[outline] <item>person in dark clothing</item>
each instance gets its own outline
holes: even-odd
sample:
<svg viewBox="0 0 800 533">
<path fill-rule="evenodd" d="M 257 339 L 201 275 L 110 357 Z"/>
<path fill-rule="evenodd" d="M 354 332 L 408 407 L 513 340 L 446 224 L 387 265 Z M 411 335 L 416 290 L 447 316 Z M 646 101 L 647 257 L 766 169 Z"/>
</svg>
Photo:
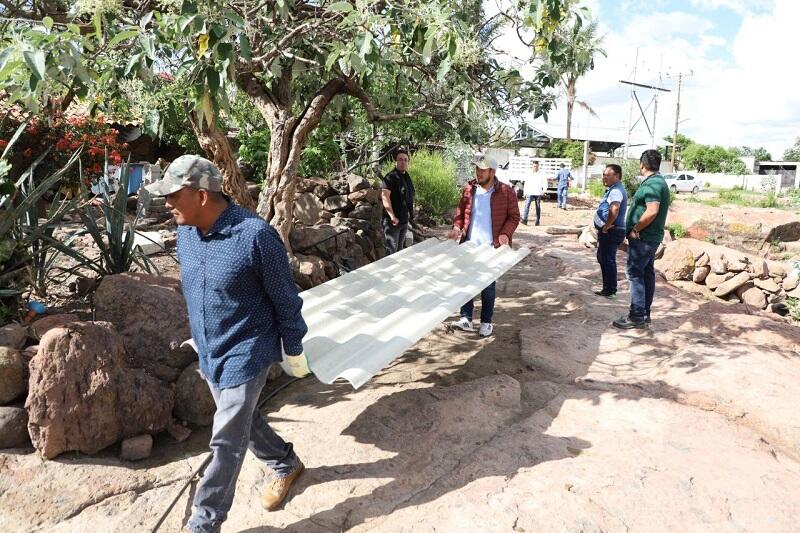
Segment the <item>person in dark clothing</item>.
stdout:
<svg viewBox="0 0 800 533">
<path fill-rule="evenodd" d="M 409 162 L 409 153 L 405 150 L 400 148 L 395 155 L 395 169 L 390 172 L 383 178 L 382 201 L 385 211 L 382 219 L 385 238 L 385 244 L 388 254 L 392 254 L 404 248 L 409 223 L 413 220 L 413 206 L 415 194 L 414 185 L 408 172 Z"/>
</svg>

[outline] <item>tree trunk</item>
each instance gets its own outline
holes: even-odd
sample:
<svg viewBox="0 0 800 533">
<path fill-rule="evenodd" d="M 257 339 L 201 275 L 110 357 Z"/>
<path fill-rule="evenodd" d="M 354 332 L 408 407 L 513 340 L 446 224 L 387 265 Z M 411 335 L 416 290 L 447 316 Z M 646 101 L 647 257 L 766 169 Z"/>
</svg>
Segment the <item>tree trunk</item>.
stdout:
<svg viewBox="0 0 800 533">
<path fill-rule="evenodd" d="M 200 126 L 194 117 L 190 114 L 190 122 L 199 142 L 200 146 L 220 171 L 223 177 L 223 192 L 231 197 L 238 205 L 252 211 L 256 210 L 256 204 L 248 191 L 246 182 L 242 175 L 234 156 L 233 150 L 224 132 L 215 125 L 209 125 L 204 121 Z"/>
<path fill-rule="evenodd" d="M 268 170 L 264 187 L 261 192 L 256 212 L 276 229 L 283 240 L 288 252 L 292 253 L 291 245 L 289 237 L 293 226 L 293 217 L 297 170 L 299 166 L 299 156 L 300 146 L 293 146 L 292 124 L 296 119 L 287 114 L 282 114 L 282 120 L 276 121 L 271 129 Z"/>
<path fill-rule="evenodd" d="M 571 128 L 574 105 L 576 97 L 575 83 L 574 80 L 569 80 L 566 86 L 567 102 L 567 113 L 566 136 L 566 141 L 571 141 Z"/>
</svg>

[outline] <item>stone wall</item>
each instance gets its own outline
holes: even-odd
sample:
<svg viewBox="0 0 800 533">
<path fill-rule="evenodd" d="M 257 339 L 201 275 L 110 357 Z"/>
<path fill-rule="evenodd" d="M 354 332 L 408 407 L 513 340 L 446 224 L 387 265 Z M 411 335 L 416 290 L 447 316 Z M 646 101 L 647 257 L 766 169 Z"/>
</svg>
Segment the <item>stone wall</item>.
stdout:
<svg viewBox="0 0 800 533">
<path fill-rule="evenodd" d="M 800 298 L 800 282 L 797 271 L 787 263 L 772 261 L 713 244 L 692 239 L 681 239 L 668 244 L 661 259 L 656 261 L 656 269 L 664 275 L 667 280 L 692 292 L 700 294 L 710 299 L 717 299 L 735 303 L 744 303 L 751 307 L 785 315 L 787 310 L 784 303 L 787 298 Z"/>
</svg>

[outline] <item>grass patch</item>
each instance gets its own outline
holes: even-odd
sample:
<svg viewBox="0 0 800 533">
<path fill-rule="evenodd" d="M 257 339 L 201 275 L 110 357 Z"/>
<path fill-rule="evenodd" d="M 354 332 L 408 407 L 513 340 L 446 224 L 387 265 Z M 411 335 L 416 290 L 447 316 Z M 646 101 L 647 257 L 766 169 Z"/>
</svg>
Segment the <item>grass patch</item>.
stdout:
<svg viewBox="0 0 800 533">
<path fill-rule="evenodd" d="M 678 239 L 684 237 L 687 233 L 687 229 L 680 223 L 672 223 L 666 225 L 666 228 L 670 233 L 674 239 Z"/>
</svg>

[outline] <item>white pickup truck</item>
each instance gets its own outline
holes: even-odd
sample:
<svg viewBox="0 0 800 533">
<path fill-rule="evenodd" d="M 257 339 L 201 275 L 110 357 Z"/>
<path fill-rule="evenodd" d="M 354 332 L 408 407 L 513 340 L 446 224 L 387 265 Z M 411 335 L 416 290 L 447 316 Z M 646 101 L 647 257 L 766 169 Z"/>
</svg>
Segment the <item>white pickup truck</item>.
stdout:
<svg viewBox="0 0 800 533">
<path fill-rule="evenodd" d="M 568 168 L 571 164 L 571 160 L 566 158 L 540 158 L 528 156 L 511 156 L 505 164 L 499 166 L 497 170 L 497 177 L 500 181 L 512 186 L 516 191 L 518 198 L 522 198 L 525 178 L 531 174 L 534 160 L 540 162 L 540 172 L 543 172 L 547 178 L 548 184 L 546 194 L 556 195 L 557 185 L 556 173 L 559 169 L 561 164 L 565 164 Z"/>
<path fill-rule="evenodd" d="M 690 174 L 682 173 L 673 173 L 671 174 L 664 174 L 664 178 L 670 190 L 676 193 L 685 192 L 690 192 L 695 195 L 703 189 L 701 181 Z"/>
</svg>

